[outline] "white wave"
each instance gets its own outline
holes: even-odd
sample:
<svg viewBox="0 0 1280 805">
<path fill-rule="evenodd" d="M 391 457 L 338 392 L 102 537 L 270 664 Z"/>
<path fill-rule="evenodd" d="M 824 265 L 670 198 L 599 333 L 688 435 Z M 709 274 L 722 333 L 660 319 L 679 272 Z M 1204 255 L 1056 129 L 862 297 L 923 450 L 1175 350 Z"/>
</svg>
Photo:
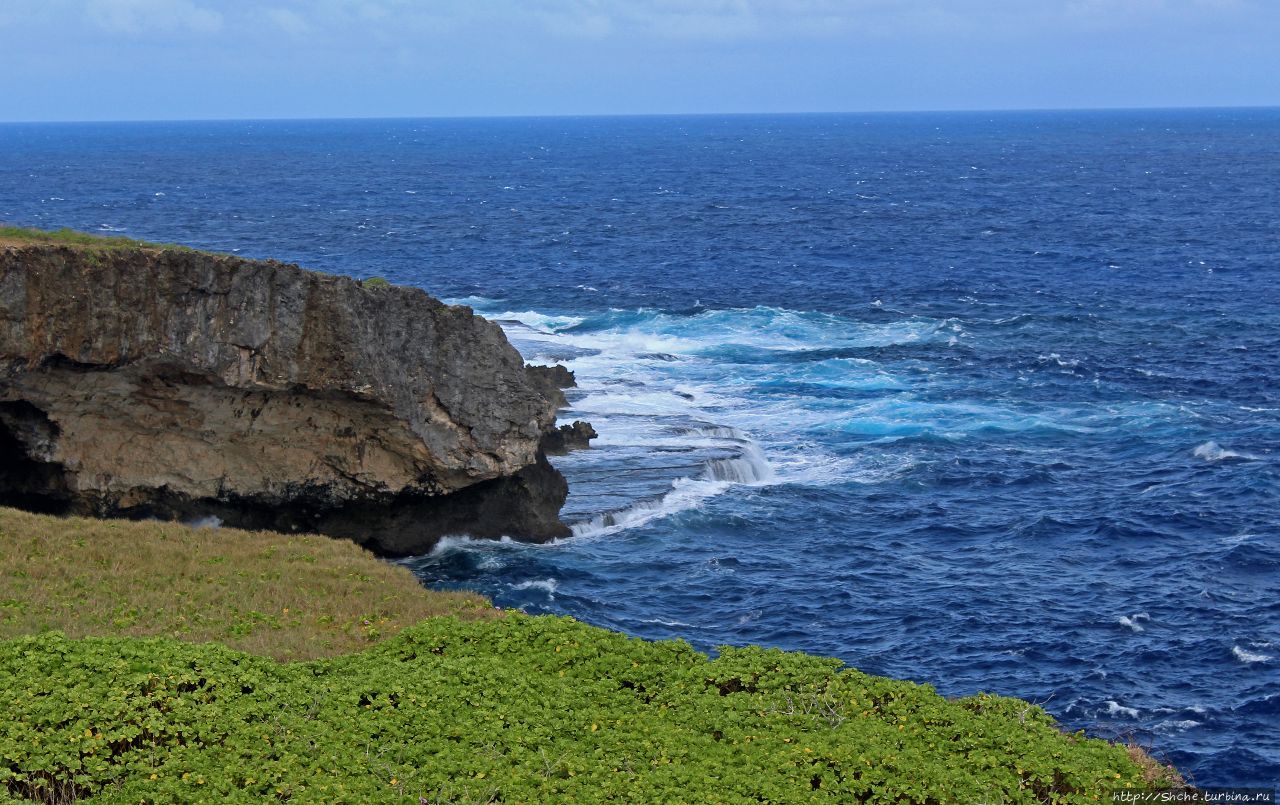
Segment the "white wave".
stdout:
<svg viewBox="0 0 1280 805">
<path fill-rule="evenodd" d="M 1203 722 L 1187 719 L 1181 720 L 1171 720 L 1160 722 L 1153 727 L 1154 731 L 1161 733 L 1167 733 L 1182 732 L 1198 726 Z"/>
<path fill-rule="evenodd" d="M 549 598 L 554 598 L 554 594 L 558 588 L 558 583 L 556 579 L 552 578 L 546 579 L 524 581 L 510 586 L 515 590 L 529 590 L 533 589 L 540 590 L 546 593 Z"/>
<path fill-rule="evenodd" d="M 663 518 L 698 507 L 703 501 L 723 493 L 735 485 L 756 485 L 769 482 L 774 476 L 768 461 L 758 446 L 748 443 L 742 447 L 740 455 L 732 458 L 711 460 L 704 463 L 703 473 L 697 478 L 680 478 L 673 482 L 671 490 L 657 498 L 642 500 L 622 509 L 599 514 L 587 520 L 571 525 L 574 537 L 597 537 L 641 526 L 656 519 Z"/>
<path fill-rule="evenodd" d="M 615 533 L 640 526 L 656 519 L 668 517 L 697 507 L 705 500 L 723 492 L 731 486 L 727 483 L 709 482 L 683 478 L 674 482 L 672 490 L 658 498 L 639 501 L 624 509 L 601 513 L 587 520 L 570 525 L 574 537 L 597 537 Z"/>
<path fill-rule="evenodd" d="M 746 441 L 750 438 L 741 430 L 733 427 L 708 424 L 704 426 L 700 425 L 681 430 L 683 434 L 707 437 L 711 439 L 720 439 L 736 441 Z"/>
<path fill-rule="evenodd" d="M 218 516 L 209 515 L 184 522 L 184 524 L 197 529 L 219 529 L 222 525 L 222 521 Z"/>
<path fill-rule="evenodd" d="M 733 484 L 761 484 L 773 479 L 774 472 L 762 450 L 753 443 L 746 443 L 742 448 L 740 455 L 732 458 L 709 460 L 705 465 L 704 475 L 708 480 Z"/>
<path fill-rule="evenodd" d="M 1113 700 L 1108 700 L 1104 702 L 1107 706 L 1106 714 L 1113 717 L 1138 718 L 1140 710 L 1122 705 Z"/>
<path fill-rule="evenodd" d="M 1077 368 L 1080 364 L 1079 359 L 1065 359 L 1057 353 L 1051 353 L 1048 355 L 1041 355 L 1037 356 L 1037 361 L 1041 363 L 1054 363 L 1058 366 L 1064 368 Z"/>
<path fill-rule="evenodd" d="M 485 317 L 500 323 L 514 321 L 547 334 L 574 327 L 582 323 L 584 319 L 580 317 L 570 316 L 559 316 L 540 313 L 536 311 L 506 311 L 499 313 L 484 313 Z"/>
<path fill-rule="evenodd" d="M 1117 623 L 1130 629 L 1136 633 L 1140 633 L 1144 631 L 1144 627 L 1140 624 L 1144 621 L 1150 621 L 1149 613 L 1141 612 L 1130 616 L 1122 616 L 1118 618 Z"/>
<path fill-rule="evenodd" d="M 442 536 L 432 548 L 428 555 L 433 556 L 439 556 L 458 551 L 480 548 L 491 548 L 497 545 L 504 545 L 513 546 L 523 543 L 517 543 L 508 536 L 504 536 L 497 540 L 464 536 Z"/>
<path fill-rule="evenodd" d="M 450 305 L 470 307 L 479 311 L 501 304 L 498 300 L 475 295 L 465 297 L 441 299 L 444 303 Z"/>
<path fill-rule="evenodd" d="M 1273 656 L 1249 651 L 1237 645 L 1233 645 L 1232 652 L 1233 656 L 1241 662 L 1246 664 L 1263 663 L 1271 660 Z"/>
<path fill-rule="evenodd" d="M 1209 441 L 1195 447 L 1192 455 L 1210 462 L 1216 462 L 1233 460 L 1248 461 L 1259 460 L 1258 457 L 1224 448 L 1215 441 Z"/>
</svg>

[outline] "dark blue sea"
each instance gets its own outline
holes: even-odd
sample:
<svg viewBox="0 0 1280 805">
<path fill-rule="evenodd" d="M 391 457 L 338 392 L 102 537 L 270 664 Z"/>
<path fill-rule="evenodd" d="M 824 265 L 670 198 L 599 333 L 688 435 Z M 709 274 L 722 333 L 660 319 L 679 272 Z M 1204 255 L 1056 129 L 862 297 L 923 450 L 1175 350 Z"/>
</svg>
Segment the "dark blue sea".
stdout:
<svg viewBox="0 0 1280 805">
<path fill-rule="evenodd" d="M 647 638 L 683 637 L 702 649 L 750 642 L 836 656 L 866 671 L 930 683 L 949 696 L 987 690 L 1036 700 L 1068 726 L 1146 744 L 1204 785 L 1280 783 L 1280 110 L 1130 112 L 0 125 L 0 220 L 44 227 L 64 226 L 298 262 L 315 269 L 420 286 L 501 322 L 528 361 L 566 364 L 579 378 L 563 420 L 589 419 L 601 434 L 594 449 L 555 460 L 573 487 L 566 511 L 576 536 L 545 547 L 448 539 L 433 554 L 405 561 L 430 586 L 475 588 L 506 606 L 568 615 Z"/>
</svg>

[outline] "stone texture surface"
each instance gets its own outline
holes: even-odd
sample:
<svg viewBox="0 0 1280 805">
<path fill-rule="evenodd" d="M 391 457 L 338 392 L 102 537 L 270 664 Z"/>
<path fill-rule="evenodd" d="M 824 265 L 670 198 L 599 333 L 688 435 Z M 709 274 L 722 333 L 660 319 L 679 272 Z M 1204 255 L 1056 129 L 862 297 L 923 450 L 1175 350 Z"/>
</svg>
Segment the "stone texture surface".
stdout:
<svg viewBox="0 0 1280 805">
<path fill-rule="evenodd" d="M 598 434 L 590 423 L 579 420 L 575 420 L 572 424 L 562 425 L 557 428 L 548 430 L 543 437 L 542 446 L 547 455 L 561 455 L 571 450 L 587 449 L 591 440 L 597 438 Z"/>
<path fill-rule="evenodd" d="M 568 532 L 556 516 L 567 490 L 562 477 L 541 457 L 540 442 L 563 398 L 548 374 L 528 371 L 497 325 L 408 287 L 367 287 L 351 279 L 314 273 L 289 265 L 175 250 L 100 250 L 35 245 L 0 249 L 0 502 L 45 510 L 108 516 L 190 517 L 211 514 L 237 526 L 316 530 L 351 538 L 391 554 L 424 551 L 444 532 L 544 540 Z"/>
</svg>

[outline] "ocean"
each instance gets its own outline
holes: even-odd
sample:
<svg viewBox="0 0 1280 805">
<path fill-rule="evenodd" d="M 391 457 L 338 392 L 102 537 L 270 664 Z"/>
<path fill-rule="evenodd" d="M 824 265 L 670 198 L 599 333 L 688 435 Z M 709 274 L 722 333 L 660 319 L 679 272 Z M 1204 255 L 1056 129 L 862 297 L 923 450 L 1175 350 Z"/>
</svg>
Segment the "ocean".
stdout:
<svg viewBox="0 0 1280 805">
<path fill-rule="evenodd" d="M 553 460 L 572 484 L 565 515 L 575 536 L 543 546 L 447 538 L 432 554 L 403 560 L 428 586 L 477 589 L 504 606 L 565 615 L 646 638 L 683 638 L 702 650 L 751 642 L 838 657 L 864 671 L 930 683 L 947 696 L 993 691 L 1039 702 L 1069 728 L 1142 743 L 1204 785 L 1277 785 L 1280 773 L 1280 110 L 1173 111 L 0 125 L 0 221 L 51 228 L 63 226 L 290 261 L 319 270 L 415 285 L 500 322 L 528 362 L 563 363 L 578 375 L 561 421 L 590 420 L 601 434 L 593 448 Z"/>
</svg>

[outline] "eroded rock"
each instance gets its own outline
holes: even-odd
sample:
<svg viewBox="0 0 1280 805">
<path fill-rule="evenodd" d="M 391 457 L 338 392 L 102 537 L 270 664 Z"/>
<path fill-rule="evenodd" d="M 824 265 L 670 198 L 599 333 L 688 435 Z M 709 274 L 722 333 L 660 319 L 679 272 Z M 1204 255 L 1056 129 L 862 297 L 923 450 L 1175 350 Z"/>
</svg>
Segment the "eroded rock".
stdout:
<svg viewBox="0 0 1280 805">
<path fill-rule="evenodd" d="M 388 553 L 419 553 L 448 532 L 542 540 L 568 533 L 557 514 L 568 490 L 561 476 L 542 457 L 539 444 L 563 399 L 548 393 L 495 324 L 412 288 L 365 286 L 351 279 L 304 271 L 296 266 L 176 250 L 100 250 L 41 245 L 0 250 L 0 502 L 46 511 L 107 516 L 182 518 L 216 515 L 229 525 L 319 531 L 350 538 Z"/>
</svg>

